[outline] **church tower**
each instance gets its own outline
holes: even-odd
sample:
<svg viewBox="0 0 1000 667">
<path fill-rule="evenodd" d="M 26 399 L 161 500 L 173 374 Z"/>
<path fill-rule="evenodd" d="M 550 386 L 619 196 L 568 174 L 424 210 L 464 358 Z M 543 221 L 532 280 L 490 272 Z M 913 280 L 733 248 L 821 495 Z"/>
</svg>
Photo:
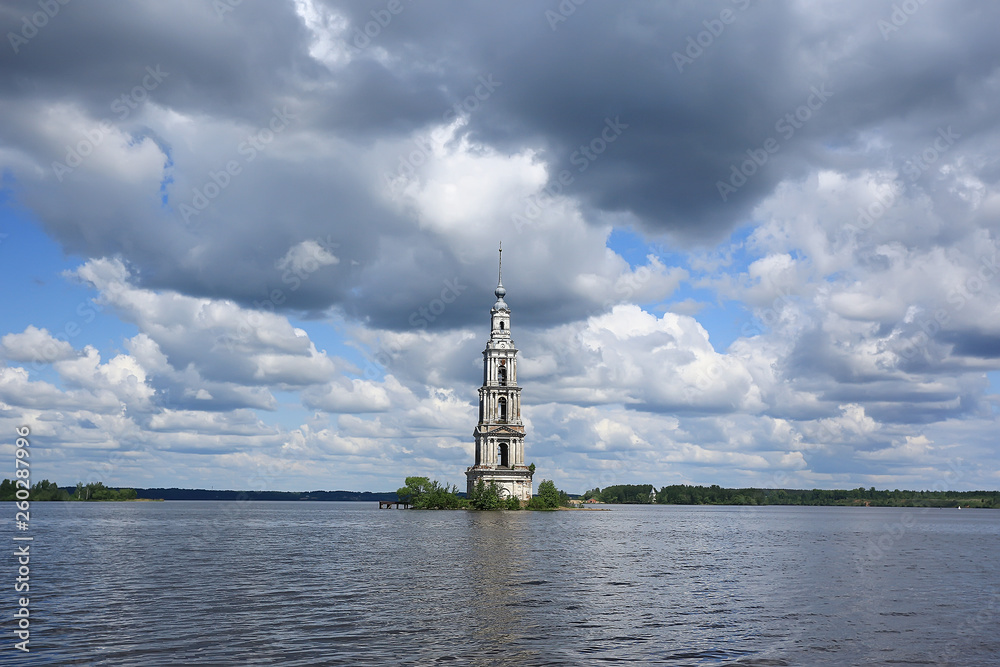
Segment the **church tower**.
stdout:
<svg viewBox="0 0 1000 667">
<path fill-rule="evenodd" d="M 504 498 L 515 497 L 525 503 L 532 498 L 532 474 L 524 462 L 524 427 L 521 418 L 520 388 L 517 383 L 516 349 L 510 333 L 510 308 L 504 300 L 506 291 L 502 284 L 502 245 L 498 273 L 498 285 L 495 290 L 496 301 L 491 310 L 491 335 L 483 353 L 484 361 L 483 384 L 479 391 L 479 420 L 473 434 L 475 439 L 475 465 L 467 469 L 468 493 L 472 493 L 479 479 L 488 484 L 494 481 Z"/>
</svg>

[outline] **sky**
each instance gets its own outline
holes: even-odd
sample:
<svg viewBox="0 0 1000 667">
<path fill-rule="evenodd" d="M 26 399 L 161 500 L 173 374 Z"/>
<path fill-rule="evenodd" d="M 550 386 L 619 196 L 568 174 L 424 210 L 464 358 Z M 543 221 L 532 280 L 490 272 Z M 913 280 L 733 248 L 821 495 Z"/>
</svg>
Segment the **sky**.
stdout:
<svg viewBox="0 0 1000 667">
<path fill-rule="evenodd" d="M 111 1 L 3 0 L 0 8 L 0 272 L 0 456 L 13 457 L 16 426 L 30 427 L 32 479 L 124 486 L 292 490 L 395 490 L 409 474 L 464 486 L 464 471 L 474 461 L 472 438 L 500 244 L 526 425 L 526 460 L 570 493 L 627 482 L 780 488 L 997 489 L 1000 485 L 1000 240 L 1000 5 L 990 0 L 947 3 L 921 0 L 522 1 L 495 2 L 158 0 Z"/>
</svg>

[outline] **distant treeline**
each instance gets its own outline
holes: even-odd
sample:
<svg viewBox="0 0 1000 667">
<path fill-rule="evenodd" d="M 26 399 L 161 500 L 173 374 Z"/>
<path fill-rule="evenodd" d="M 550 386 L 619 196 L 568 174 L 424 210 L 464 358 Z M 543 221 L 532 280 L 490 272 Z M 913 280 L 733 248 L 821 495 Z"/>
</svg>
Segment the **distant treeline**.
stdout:
<svg viewBox="0 0 1000 667">
<path fill-rule="evenodd" d="M 592 498 L 605 503 L 703 505 L 809 505 L 941 507 L 1000 508 L 1000 491 L 939 491 L 877 490 L 873 487 L 844 490 L 810 490 L 743 488 L 731 489 L 718 486 L 669 485 L 657 490 L 652 484 L 613 485 L 589 490 L 583 496 L 584 500 Z M 61 487 L 46 479 L 31 486 L 29 499 L 35 501 L 107 501 L 138 500 L 289 501 L 364 501 L 397 500 L 397 492 L 314 491 L 304 492 L 220 490 L 163 488 L 112 489 L 100 482 L 87 484 L 79 483 L 74 487 Z M 17 488 L 12 480 L 3 480 L 0 484 L 0 501 L 15 501 Z"/>
<path fill-rule="evenodd" d="M 1000 491 L 939 491 L 877 490 L 873 487 L 844 490 L 810 490 L 743 488 L 728 489 L 715 485 L 707 486 L 669 485 L 657 490 L 650 484 L 608 486 L 604 489 L 596 488 L 586 492 L 583 499 L 593 498 L 605 503 L 703 505 L 861 505 L 905 507 L 945 507 L 1000 508 Z"/>
<path fill-rule="evenodd" d="M 86 484 L 78 483 L 76 487 L 60 487 L 56 484 L 47 480 L 43 480 L 31 486 L 26 500 L 35 501 L 118 501 L 135 500 L 138 496 L 135 489 L 114 489 L 106 487 L 101 482 Z M 17 495 L 18 487 L 13 481 L 4 479 L 0 484 L 0 501 L 10 501 L 19 499 Z"/>
<path fill-rule="evenodd" d="M 99 482 L 86 484 L 79 483 L 74 487 L 61 487 L 46 479 L 31 486 L 28 501 L 55 501 L 156 500 L 208 500 L 229 501 L 250 500 L 305 501 L 363 501 L 396 500 L 396 492 L 311 491 L 307 492 L 255 491 L 218 490 L 166 488 L 111 489 Z M 3 480 L 0 484 L 0 501 L 16 500 L 16 486 L 12 480 Z"/>
<path fill-rule="evenodd" d="M 320 490 L 304 492 L 215 490 L 167 488 L 147 488 L 145 489 L 136 489 L 139 498 L 173 500 L 207 500 L 230 501 L 248 500 L 273 501 L 365 501 L 374 502 L 382 500 L 397 500 L 396 492 L 384 492 L 324 491 Z"/>
</svg>

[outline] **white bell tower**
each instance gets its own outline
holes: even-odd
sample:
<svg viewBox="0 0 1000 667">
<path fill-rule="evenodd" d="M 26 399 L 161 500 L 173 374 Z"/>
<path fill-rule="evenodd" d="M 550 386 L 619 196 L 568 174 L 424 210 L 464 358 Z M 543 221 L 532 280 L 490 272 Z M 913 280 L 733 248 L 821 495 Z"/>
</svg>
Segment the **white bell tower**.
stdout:
<svg viewBox="0 0 1000 667">
<path fill-rule="evenodd" d="M 517 383 L 517 353 L 510 331 L 510 308 L 504 300 L 506 291 L 502 284 L 502 248 L 501 244 L 497 286 L 495 293 L 497 300 L 491 310 L 491 335 L 483 353 L 484 361 L 483 385 L 479 390 L 479 420 L 473 434 L 475 439 L 475 464 L 467 470 L 468 491 L 471 495 L 480 478 L 487 484 L 494 481 L 504 498 L 515 497 L 525 503 L 532 498 L 532 473 L 524 462 L 524 427 L 521 418 L 520 388 Z"/>
</svg>

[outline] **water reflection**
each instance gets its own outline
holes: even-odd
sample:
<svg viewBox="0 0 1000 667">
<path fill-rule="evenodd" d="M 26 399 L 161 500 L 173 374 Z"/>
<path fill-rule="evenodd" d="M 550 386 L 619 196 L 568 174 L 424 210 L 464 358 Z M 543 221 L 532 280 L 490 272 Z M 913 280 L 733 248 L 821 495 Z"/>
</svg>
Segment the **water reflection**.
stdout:
<svg viewBox="0 0 1000 667">
<path fill-rule="evenodd" d="M 465 580 L 471 591 L 468 610 L 472 645 L 476 648 L 472 664 L 482 665 L 532 664 L 537 661 L 537 653 L 523 644 L 529 632 L 538 625 L 525 605 L 526 591 L 522 584 L 529 554 L 526 544 L 529 539 L 526 523 L 532 517 L 526 512 L 469 512 L 468 549 L 467 558 L 461 560 Z"/>
</svg>

